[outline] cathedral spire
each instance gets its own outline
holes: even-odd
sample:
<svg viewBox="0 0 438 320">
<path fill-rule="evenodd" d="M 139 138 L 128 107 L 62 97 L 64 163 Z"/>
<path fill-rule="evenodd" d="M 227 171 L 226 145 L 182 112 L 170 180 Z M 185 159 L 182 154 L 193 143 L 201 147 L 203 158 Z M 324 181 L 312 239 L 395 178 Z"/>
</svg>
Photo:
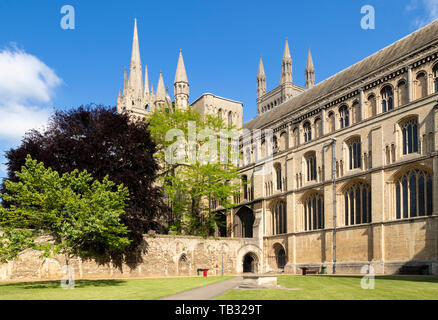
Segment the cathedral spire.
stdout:
<svg viewBox="0 0 438 320">
<path fill-rule="evenodd" d="M 137 27 L 137 21 L 135 18 L 133 39 L 131 60 L 129 80 L 128 84 L 133 91 L 138 93 L 142 93 L 143 88 L 142 83 L 142 71 L 139 46 Z"/>
<path fill-rule="evenodd" d="M 166 94 L 165 93 L 165 88 L 163 79 L 161 70 L 158 83 L 156 91 L 156 102 L 160 102 L 164 103 L 165 101 Z"/>
<path fill-rule="evenodd" d="M 264 72 L 264 68 L 263 63 L 261 55 L 260 57 L 258 70 L 257 79 L 257 98 L 261 97 L 262 96 L 266 93 L 266 77 Z"/>
<path fill-rule="evenodd" d="M 310 47 L 309 47 L 307 60 L 305 72 L 305 86 L 307 89 L 312 88 L 315 84 L 315 71 L 311 54 Z"/>
<path fill-rule="evenodd" d="M 288 83 L 292 83 L 292 61 L 290 52 L 287 37 L 286 39 L 285 46 L 283 54 L 282 65 L 282 71 L 281 75 L 280 84 Z"/>
<path fill-rule="evenodd" d="M 127 85 L 127 75 L 126 66 L 124 69 L 124 76 L 123 91 L 123 95 L 126 95 Z"/>
<path fill-rule="evenodd" d="M 149 89 L 148 74 L 148 70 L 147 65 L 145 65 L 145 69 L 144 82 L 144 94 L 147 95 L 149 94 Z"/>
<path fill-rule="evenodd" d="M 182 50 L 180 48 L 174 83 L 174 94 L 175 104 L 177 108 L 187 108 L 189 99 L 189 85 L 185 68 L 182 54 Z"/>
</svg>

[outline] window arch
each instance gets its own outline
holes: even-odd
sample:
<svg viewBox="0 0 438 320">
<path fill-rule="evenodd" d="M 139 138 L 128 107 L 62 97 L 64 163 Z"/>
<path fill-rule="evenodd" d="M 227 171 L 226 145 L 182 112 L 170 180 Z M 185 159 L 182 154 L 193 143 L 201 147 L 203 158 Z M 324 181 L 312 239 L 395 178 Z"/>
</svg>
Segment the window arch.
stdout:
<svg viewBox="0 0 438 320">
<path fill-rule="evenodd" d="M 386 112 L 392 110 L 393 108 L 393 90 L 391 86 L 387 85 L 381 90 L 382 104 L 382 112 Z"/>
<path fill-rule="evenodd" d="M 334 112 L 330 111 L 332 112 L 329 112 L 328 116 L 329 130 L 330 133 L 335 131 L 335 116 Z"/>
<path fill-rule="evenodd" d="M 306 177 L 307 181 L 313 181 L 317 179 L 316 162 L 316 154 L 313 150 L 305 155 L 306 167 L 306 173 L 307 173 Z"/>
<path fill-rule="evenodd" d="M 287 135 L 285 131 L 280 134 L 280 145 L 279 143 L 280 150 L 285 150 L 287 147 Z"/>
<path fill-rule="evenodd" d="M 397 86 L 398 92 L 398 105 L 400 106 L 404 105 L 408 103 L 408 97 L 407 84 L 405 80 L 400 80 Z"/>
<path fill-rule="evenodd" d="M 410 118 L 400 123 L 400 127 L 402 132 L 402 144 L 403 148 L 402 149 L 403 155 L 418 152 L 418 122 L 416 118 Z"/>
<path fill-rule="evenodd" d="M 298 129 L 299 128 L 295 127 L 292 132 L 293 138 L 293 143 L 294 145 L 292 146 L 297 147 L 298 145 L 298 137 L 299 139 L 298 133 Z"/>
<path fill-rule="evenodd" d="M 232 113 L 230 110 L 228 113 L 228 126 L 232 126 Z"/>
<path fill-rule="evenodd" d="M 311 141 L 312 137 L 311 132 L 311 125 L 309 121 L 306 121 L 303 126 L 304 136 L 304 142 L 308 142 Z"/>
<path fill-rule="evenodd" d="M 395 183 L 395 191 L 396 195 L 395 199 L 396 203 L 396 219 L 408 218 L 412 217 L 430 215 L 432 214 L 433 207 L 432 186 L 432 177 L 430 173 L 420 169 L 411 169 L 400 177 Z"/>
<path fill-rule="evenodd" d="M 376 108 L 377 104 L 376 102 L 376 98 L 374 94 L 370 94 L 372 95 L 369 95 L 367 101 L 368 99 L 368 117 L 372 117 L 376 115 Z"/>
<path fill-rule="evenodd" d="M 372 221 L 371 210 L 371 188 L 369 184 L 364 182 L 355 182 L 344 191 L 344 221 L 345 225 L 352 225 L 365 223 L 369 223 Z"/>
<path fill-rule="evenodd" d="M 308 195 L 303 202 L 304 208 L 304 230 L 306 231 L 310 230 L 323 229 L 324 227 L 324 199 L 322 194 L 318 192 L 313 192 Z"/>
<path fill-rule="evenodd" d="M 316 118 L 314 122 L 315 134 L 315 138 L 318 138 L 323 135 L 322 134 L 321 120 L 318 116 L 318 118 Z"/>
<path fill-rule="evenodd" d="M 248 200 L 248 180 L 246 175 L 243 175 L 242 177 L 243 193 L 243 199 Z"/>
<path fill-rule="evenodd" d="M 274 150 L 278 149 L 278 140 L 277 136 L 274 135 L 272 139 L 273 143 L 273 146 Z"/>
<path fill-rule="evenodd" d="M 220 107 L 218 111 L 218 116 L 221 121 L 222 119 L 222 110 Z"/>
<path fill-rule="evenodd" d="M 341 106 L 339 110 L 340 120 L 340 128 L 348 127 L 349 125 L 349 113 L 348 108 L 345 104 L 344 106 Z"/>
<path fill-rule="evenodd" d="M 425 72 L 419 72 L 416 78 L 416 99 L 419 99 L 425 97 L 427 94 L 427 77 Z"/>
<path fill-rule="evenodd" d="M 288 233 L 287 232 L 287 220 L 286 207 L 286 203 L 283 201 L 277 201 L 273 206 L 271 209 L 272 211 L 272 235 Z"/>
<path fill-rule="evenodd" d="M 352 109 L 352 115 L 353 119 L 352 123 L 356 123 L 360 121 L 361 120 L 360 107 L 359 103 L 357 100 L 353 102 Z"/>
<path fill-rule="evenodd" d="M 356 137 L 351 139 L 347 142 L 349 155 L 349 168 L 350 170 L 358 168 L 361 168 L 361 141 L 360 137 Z"/>
<path fill-rule="evenodd" d="M 438 91 L 438 63 L 436 64 L 435 64 L 432 70 L 433 74 L 434 86 L 434 92 L 437 93 Z"/>
</svg>

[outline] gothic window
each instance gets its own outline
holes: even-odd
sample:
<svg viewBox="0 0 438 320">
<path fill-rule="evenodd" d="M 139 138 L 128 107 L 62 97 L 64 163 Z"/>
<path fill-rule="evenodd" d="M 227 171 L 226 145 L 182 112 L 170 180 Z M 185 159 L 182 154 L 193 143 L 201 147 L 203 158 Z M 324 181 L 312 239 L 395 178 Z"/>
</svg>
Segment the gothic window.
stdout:
<svg viewBox="0 0 438 320">
<path fill-rule="evenodd" d="M 281 166 L 280 164 L 276 164 L 275 166 L 276 182 L 277 190 L 281 190 L 282 188 L 282 173 Z"/>
<path fill-rule="evenodd" d="M 408 103 L 408 96 L 407 85 L 405 80 L 401 80 L 398 84 L 397 86 L 398 90 L 398 105 L 400 106 L 404 105 Z"/>
<path fill-rule="evenodd" d="M 246 165 L 249 165 L 251 162 L 251 153 L 249 148 L 247 148 L 246 151 Z"/>
<path fill-rule="evenodd" d="M 348 147 L 349 157 L 349 166 L 350 170 L 361 167 L 361 141 L 359 137 L 358 138 L 354 138 L 347 143 Z"/>
<path fill-rule="evenodd" d="M 432 194 L 432 175 L 425 171 L 418 169 L 411 169 L 402 176 L 395 182 L 396 204 L 396 218 L 399 219 L 419 216 L 432 215 L 432 203 L 433 199 Z"/>
<path fill-rule="evenodd" d="M 247 200 L 248 198 L 248 185 L 247 176 L 245 175 L 242 176 L 243 192 L 243 199 Z"/>
<path fill-rule="evenodd" d="M 434 92 L 437 93 L 438 91 L 438 64 L 435 64 L 434 68 L 433 66 L 433 71 L 434 87 Z"/>
<path fill-rule="evenodd" d="M 345 225 L 352 225 L 364 223 L 369 223 L 372 221 L 371 212 L 371 186 L 367 183 L 361 182 L 357 182 L 350 186 L 344 193 L 344 210 L 345 214 L 344 219 Z"/>
<path fill-rule="evenodd" d="M 355 123 L 359 122 L 361 118 L 360 111 L 360 106 L 358 101 L 355 101 L 352 106 L 353 123 Z"/>
<path fill-rule="evenodd" d="M 372 117 L 376 115 L 376 98 L 374 94 L 372 94 L 368 96 L 368 117 Z"/>
<path fill-rule="evenodd" d="M 316 175 L 316 156 L 315 152 L 309 152 L 305 157 L 306 162 L 307 180 L 308 181 L 312 181 L 316 180 L 317 176 Z"/>
<path fill-rule="evenodd" d="M 294 147 L 297 147 L 298 145 L 298 128 L 294 128 L 293 131 L 293 139 Z"/>
<path fill-rule="evenodd" d="M 349 113 L 348 109 L 346 105 L 344 105 L 339 109 L 340 119 L 340 128 L 348 127 L 349 125 Z"/>
<path fill-rule="evenodd" d="M 416 82 L 416 99 L 419 99 L 425 97 L 427 94 L 427 78 L 425 72 L 421 72 L 417 75 Z"/>
<path fill-rule="evenodd" d="M 274 134 L 273 139 L 273 146 L 274 150 L 277 150 L 278 148 L 278 140 L 276 136 Z"/>
<path fill-rule="evenodd" d="M 312 138 L 311 133 L 311 125 L 309 121 L 305 122 L 303 126 L 304 134 L 304 142 L 308 142 L 311 141 Z"/>
<path fill-rule="evenodd" d="M 219 109 L 218 112 L 218 116 L 221 121 L 222 119 L 222 109 Z"/>
<path fill-rule="evenodd" d="M 403 155 L 418 152 L 418 123 L 416 119 L 411 118 L 401 123 L 400 126 L 402 131 L 402 135 Z"/>
<path fill-rule="evenodd" d="M 283 234 L 287 232 L 287 222 L 286 207 L 286 203 L 283 201 L 278 201 L 272 208 L 272 234 L 274 235 L 279 234 Z"/>
<path fill-rule="evenodd" d="M 315 134 L 315 138 L 319 138 L 322 135 L 321 130 L 321 120 L 320 118 L 316 118 L 315 123 L 314 121 Z"/>
<path fill-rule="evenodd" d="M 382 102 L 382 112 L 386 112 L 392 110 L 393 108 L 393 92 L 392 88 L 388 85 L 381 90 Z"/>
<path fill-rule="evenodd" d="M 287 141 L 286 140 L 286 132 L 282 132 L 280 135 L 280 150 L 285 150 L 286 148 Z"/>
<path fill-rule="evenodd" d="M 314 192 L 307 196 L 303 203 L 304 203 L 304 230 L 306 231 L 310 230 L 323 229 L 324 227 L 324 202 L 323 195 L 317 192 Z"/>
<path fill-rule="evenodd" d="M 330 112 L 328 115 L 329 131 L 330 133 L 335 131 L 335 116 L 334 112 Z"/>
</svg>

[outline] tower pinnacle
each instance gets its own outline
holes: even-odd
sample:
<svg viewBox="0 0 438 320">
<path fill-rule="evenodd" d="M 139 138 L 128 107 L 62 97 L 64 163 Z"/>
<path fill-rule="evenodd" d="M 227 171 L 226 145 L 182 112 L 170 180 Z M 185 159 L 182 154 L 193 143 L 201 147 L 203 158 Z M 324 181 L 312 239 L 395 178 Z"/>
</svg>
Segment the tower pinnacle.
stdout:
<svg viewBox="0 0 438 320">
<path fill-rule="evenodd" d="M 315 71 L 311 54 L 310 47 L 309 47 L 307 60 L 305 72 L 305 85 L 306 89 L 313 88 L 311 87 L 315 86 Z"/>
</svg>

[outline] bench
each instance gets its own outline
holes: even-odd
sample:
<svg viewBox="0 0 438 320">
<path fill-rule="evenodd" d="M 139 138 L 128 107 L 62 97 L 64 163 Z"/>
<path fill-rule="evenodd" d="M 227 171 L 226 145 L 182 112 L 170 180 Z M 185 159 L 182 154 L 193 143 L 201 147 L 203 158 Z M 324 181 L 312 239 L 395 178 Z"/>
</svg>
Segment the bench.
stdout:
<svg viewBox="0 0 438 320">
<path fill-rule="evenodd" d="M 428 267 L 427 265 L 423 265 L 419 266 L 403 266 L 400 268 L 399 269 L 399 274 L 408 275 L 420 275 L 425 274 L 425 270 L 429 268 Z"/>
<path fill-rule="evenodd" d="M 302 268 L 302 275 L 311 274 L 319 274 L 320 272 L 320 267 L 300 267 L 301 270 Z"/>
</svg>

